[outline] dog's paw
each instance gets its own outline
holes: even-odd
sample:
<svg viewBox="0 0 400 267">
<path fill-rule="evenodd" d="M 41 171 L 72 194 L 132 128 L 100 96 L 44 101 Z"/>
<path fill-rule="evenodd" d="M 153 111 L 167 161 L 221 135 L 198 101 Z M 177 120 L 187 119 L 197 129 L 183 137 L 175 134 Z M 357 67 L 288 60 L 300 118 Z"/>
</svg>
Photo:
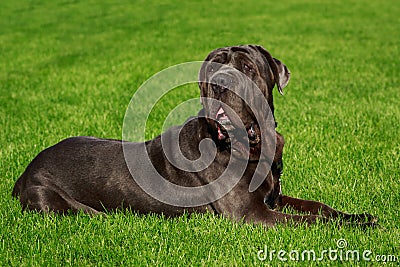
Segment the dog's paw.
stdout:
<svg viewBox="0 0 400 267">
<path fill-rule="evenodd" d="M 363 214 L 358 214 L 358 219 L 357 221 L 361 223 L 372 224 L 376 224 L 378 222 L 378 218 L 377 217 L 367 213 L 361 213 Z"/>
<path fill-rule="evenodd" d="M 367 213 L 362 213 L 360 214 L 350 214 L 349 217 L 345 218 L 347 219 L 347 223 L 345 224 L 356 226 L 363 228 L 374 228 L 379 227 L 378 220 L 378 218 L 377 217 Z"/>
<path fill-rule="evenodd" d="M 377 217 L 367 213 L 363 213 L 359 214 L 351 214 L 346 218 L 348 221 L 360 224 L 376 224 L 378 220 L 378 218 Z"/>
</svg>

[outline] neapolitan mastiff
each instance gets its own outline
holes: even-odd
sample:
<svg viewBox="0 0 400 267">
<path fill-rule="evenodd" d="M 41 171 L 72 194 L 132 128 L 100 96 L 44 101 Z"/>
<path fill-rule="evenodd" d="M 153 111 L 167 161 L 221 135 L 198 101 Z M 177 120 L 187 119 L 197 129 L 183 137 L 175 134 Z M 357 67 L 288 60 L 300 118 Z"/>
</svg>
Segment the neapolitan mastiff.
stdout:
<svg viewBox="0 0 400 267">
<path fill-rule="evenodd" d="M 263 138 L 262 128 L 263 120 L 267 121 L 268 112 L 251 110 L 249 102 L 264 98 L 272 116 L 274 112 L 272 89 L 276 86 L 280 93 L 289 82 L 290 72 L 284 64 L 270 55 L 263 47 L 256 45 L 243 45 L 216 49 L 208 55 L 200 70 L 199 79 L 203 107 L 198 116 L 187 121 L 183 126 L 173 127 L 154 139 L 143 143 L 134 143 L 90 137 L 74 137 L 66 139 L 40 153 L 29 165 L 17 181 L 11 195 L 20 198 L 22 208 L 41 212 L 74 213 L 81 211 L 92 214 L 119 209 L 130 209 L 140 213 L 160 213 L 170 216 L 176 216 L 186 212 L 212 212 L 226 216 L 232 219 L 269 225 L 293 221 L 297 223 L 313 223 L 318 220 L 325 221 L 334 218 L 340 218 L 345 222 L 367 225 L 374 225 L 376 219 L 368 214 L 349 214 L 338 211 L 320 202 L 303 200 L 281 194 L 280 181 L 283 166 L 282 155 L 284 139 L 273 127 L 274 143 L 274 154 L 261 173 L 261 184 L 253 191 L 249 189 L 253 176 L 262 160 L 262 142 L 268 142 L 267 138 Z M 185 205 L 177 206 L 161 201 L 149 195 L 138 185 L 133 176 L 140 175 L 142 180 L 152 179 L 151 174 L 145 170 L 148 166 L 141 166 L 145 151 L 156 170 L 163 178 L 176 185 L 188 187 L 197 187 L 211 183 L 224 173 L 231 159 L 245 166 L 238 183 L 226 194 L 210 203 L 204 203 L 198 206 Z M 186 158 L 193 161 L 201 157 L 200 142 L 206 138 L 214 140 L 215 158 L 208 167 L 197 171 L 185 171 L 172 164 L 164 151 L 162 144 L 162 135 L 166 141 L 176 139 L 179 134 L 178 148 Z M 233 72 L 232 68 L 239 71 L 254 83 L 264 97 L 257 96 L 247 84 Z M 304 214 L 300 215 L 285 214 L 278 210 L 285 207 L 289 207 Z M 134 170 L 128 168 L 123 149 L 131 150 L 130 159 Z M 247 102 L 238 96 L 237 92 L 247 95 Z M 236 129 L 243 125 L 242 131 Z"/>
</svg>

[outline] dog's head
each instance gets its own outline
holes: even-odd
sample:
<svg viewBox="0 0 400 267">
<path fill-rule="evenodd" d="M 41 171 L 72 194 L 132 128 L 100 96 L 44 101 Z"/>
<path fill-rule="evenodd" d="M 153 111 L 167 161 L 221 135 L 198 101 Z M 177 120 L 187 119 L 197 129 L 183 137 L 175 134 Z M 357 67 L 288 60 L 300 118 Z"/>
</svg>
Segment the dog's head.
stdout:
<svg viewBox="0 0 400 267">
<path fill-rule="evenodd" d="M 286 66 L 272 56 L 263 47 L 255 45 L 244 45 L 220 48 L 213 51 L 206 57 L 199 74 L 199 84 L 201 92 L 202 102 L 209 127 L 214 139 L 221 146 L 232 147 L 233 151 L 240 157 L 247 157 L 251 160 L 256 160 L 260 157 L 261 140 L 262 142 L 260 127 L 268 115 L 268 108 L 272 117 L 274 111 L 272 90 L 276 84 L 280 93 L 283 94 L 283 88 L 289 83 L 290 73 Z M 243 147 L 244 140 L 248 140 L 249 150 Z M 267 103 L 268 107 L 264 107 L 262 103 Z M 260 122 L 255 118 L 261 118 Z"/>
</svg>

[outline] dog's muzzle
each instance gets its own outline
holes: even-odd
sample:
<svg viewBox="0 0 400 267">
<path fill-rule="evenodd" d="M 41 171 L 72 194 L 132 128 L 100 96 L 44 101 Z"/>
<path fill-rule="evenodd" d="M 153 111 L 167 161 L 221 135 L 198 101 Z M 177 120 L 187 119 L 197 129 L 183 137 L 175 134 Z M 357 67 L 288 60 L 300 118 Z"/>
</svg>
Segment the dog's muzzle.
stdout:
<svg viewBox="0 0 400 267">
<path fill-rule="evenodd" d="M 225 141 L 225 143 L 230 143 L 231 141 L 229 134 L 231 134 L 236 137 L 240 137 L 242 138 L 245 136 L 240 136 L 240 131 L 236 131 L 236 130 L 229 117 L 225 112 L 223 108 L 221 107 L 220 107 L 216 115 L 215 119 L 217 123 L 218 140 L 221 141 Z M 258 126 L 256 123 L 252 122 L 246 129 L 245 133 L 247 133 L 247 136 L 249 140 L 249 145 L 253 146 L 259 143 L 261 139 L 260 138 L 260 137 L 257 133 L 256 129 Z"/>
<path fill-rule="evenodd" d="M 232 88 L 234 81 L 233 77 L 230 75 L 226 73 L 219 73 L 215 75 L 214 76 L 211 80 L 211 87 L 214 92 L 214 93 L 219 94 L 223 93 L 227 90 L 231 88 Z"/>
</svg>

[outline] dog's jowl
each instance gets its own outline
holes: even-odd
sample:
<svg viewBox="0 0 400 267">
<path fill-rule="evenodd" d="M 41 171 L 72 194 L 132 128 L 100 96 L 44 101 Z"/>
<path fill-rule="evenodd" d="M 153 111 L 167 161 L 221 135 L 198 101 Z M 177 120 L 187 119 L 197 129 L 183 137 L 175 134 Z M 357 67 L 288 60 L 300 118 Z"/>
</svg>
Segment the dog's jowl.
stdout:
<svg viewBox="0 0 400 267">
<path fill-rule="evenodd" d="M 376 218 L 368 214 L 351 214 L 340 212 L 320 202 L 297 199 L 282 194 L 280 182 L 283 165 L 282 157 L 284 144 L 283 136 L 266 122 L 274 119 L 273 87 L 282 94 L 290 78 L 290 71 L 281 61 L 274 58 L 263 47 L 256 45 L 244 45 L 216 49 L 207 56 L 199 72 L 199 85 L 203 109 L 199 111 L 198 117 L 189 119 L 184 125 L 173 127 L 161 135 L 144 143 L 138 143 L 88 137 L 72 137 L 44 150 L 31 162 L 15 184 L 12 195 L 19 198 L 23 208 L 40 212 L 75 213 L 79 211 L 94 214 L 120 209 L 127 209 L 142 213 L 160 213 L 170 216 L 176 216 L 186 212 L 211 212 L 226 216 L 232 219 L 269 225 L 288 222 L 303 223 L 326 222 L 333 218 L 341 218 L 343 222 L 365 225 L 375 225 Z M 173 184 L 186 187 L 199 187 L 215 182 L 229 166 L 244 166 L 238 181 L 229 192 L 215 199 L 216 191 L 206 191 L 212 201 L 198 205 L 175 205 L 161 201 L 145 192 L 135 179 L 138 174 L 141 180 L 152 179 L 152 175 L 142 163 L 145 156 L 162 178 Z M 216 152 L 212 161 L 207 167 L 197 171 L 182 170 L 176 164 L 172 164 L 165 152 L 163 144 L 168 143 L 170 151 L 181 151 L 185 158 L 194 161 L 202 155 L 199 149 L 204 139 L 213 140 L 213 148 Z M 289 206 L 303 215 L 284 214 L 278 210 Z M 134 172 L 127 164 L 125 149 L 131 151 L 129 161 L 134 167 Z M 250 191 L 253 176 L 259 179 L 256 186 Z M 172 142 L 177 139 L 176 134 L 179 134 L 179 142 Z M 261 105 L 255 109 L 251 105 Z"/>
</svg>

